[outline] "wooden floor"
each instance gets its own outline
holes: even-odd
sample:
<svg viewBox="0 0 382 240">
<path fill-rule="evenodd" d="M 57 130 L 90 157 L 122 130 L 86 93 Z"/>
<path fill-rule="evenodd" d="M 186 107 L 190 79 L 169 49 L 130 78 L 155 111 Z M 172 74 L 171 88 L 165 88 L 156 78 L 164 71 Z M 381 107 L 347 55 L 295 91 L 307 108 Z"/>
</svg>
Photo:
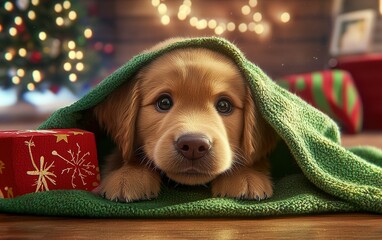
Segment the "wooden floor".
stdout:
<svg viewBox="0 0 382 240">
<path fill-rule="evenodd" d="M 195 219 L 175 220 L 171 219 L 159 220 L 131 220 L 111 219 L 107 220 L 87 219 L 52 218 L 4 215 L 0 214 L 0 239 L 124 239 L 217 239 L 221 240 L 230 239 L 279 239 L 283 238 L 296 239 L 360 239 L 364 238 L 375 239 L 382 239 L 382 216 L 358 214 L 293 217 L 286 217 L 255 219 Z"/>
<path fill-rule="evenodd" d="M 258 238 L 265 239 L 285 238 L 294 239 L 382 239 L 382 215 L 362 214 L 342 214 L 307 216 L 291 216 L 272 218 L 248 219 L 186 219 L 182 220 L 172 219 L 155 220 L 103 219 L 48 218 L 44 217 L 24 216 L 0 214 L 0 239 L 131 239 L 254 239 Z M 347 146 L 364 145 L 370 145 L 382 148 L 382 132 L 378 133 L 369 132 L 356 135 L 343 135 L 343 145 Z M 0 130 L 19 129 L 35 129 L 42 120 L 29 121 L 0 123 Z"/>
</svg>

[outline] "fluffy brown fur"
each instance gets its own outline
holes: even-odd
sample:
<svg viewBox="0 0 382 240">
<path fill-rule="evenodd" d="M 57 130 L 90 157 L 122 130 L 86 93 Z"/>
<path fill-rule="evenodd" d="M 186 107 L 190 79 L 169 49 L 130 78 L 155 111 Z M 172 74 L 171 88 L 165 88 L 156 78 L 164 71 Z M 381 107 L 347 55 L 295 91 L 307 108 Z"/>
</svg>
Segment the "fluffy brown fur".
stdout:
<svg viewBox="0 0 382 240">
<path fill-rule="evenodd" d="M 260 200 L 272 196 L 272 183 L 269 175 L 267 155 L 275 145 L 276 136 L 272 129 L 262 118 L 255 106 L 250 90 L 236 65 L 227 57 L 206 48 L 174 50 L 158 58 L 139 72 L 133 80 L 117 89 L 104 101 L 94 108 L 94 113 L 99 123 L 112 137 L 118 147 L 107 160 L 106 167 L 98 191 L 108 199 L 128 202 L 156 197 L 160 191 L 161 181 L 160 173 L 164 173 L 171 179 L 181 184 L 196 185 L 211 182 L 213 196 L 229 197 Z M 161 47 L 169 42 L 165 42 L 155 47 Z"/>
</svg>

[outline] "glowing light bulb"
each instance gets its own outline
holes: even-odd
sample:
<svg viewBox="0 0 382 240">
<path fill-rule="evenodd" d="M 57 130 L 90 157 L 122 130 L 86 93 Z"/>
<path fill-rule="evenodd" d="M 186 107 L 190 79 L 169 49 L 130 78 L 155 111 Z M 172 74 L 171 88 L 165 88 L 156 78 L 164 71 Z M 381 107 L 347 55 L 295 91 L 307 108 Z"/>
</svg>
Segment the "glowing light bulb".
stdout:
<svg viewBox="0 0 382 240">
<path fill-rule="evenodd" d="M 227 25 L 227 30 L 231 32 L 235 30 L 236 26 L 235 23 L 231 22 L 230 21 Z"/>
<path fill-rule="evenodd" d="M 73 42 L 72 40 L 68 42 L 68 48 L 72 50 L 75 49 L 76 45 L 74 41 Z"/>
<path fill-rule="evenodd" d="M 290 21 L 290 14 L 287 12 L 285 12 L 281 14 L 280 19 L 283 23 L 286 23 Z"/>
<path fill-rule="evenodd" d="M 60 3 L 56 3 L 58 4 L 55 4 L 54 9 L 57 13 L 60 13 L 63 9 L 62 5 Z"/>
<path fill-rule="evenodd" d="M 246 15 L 250 14 L 251 10 L 250 6 L 246 5 L 244 5 L 241 10 L 243 15 Z"/>
<path fill-rule="evenodd" d="M 220 35 L 224 33 L 224 28 L 223 27 L 219 25 L 219 27 L 218 25 L 215 29 L 215 34 Z"/>
<path fill-rule="evenodd" d="M 77 80 L 77 75 L 75 73 L 71 73 L 69 76 L 69 80 L 72 82 L 76 82 Z"/>
<path fill-rule="evenodd" d="M 78 62 L 76 65 L 76 69 L 79 71 L 83 71 L 84 69 L 84 64 L 82 62 Z"/>
<path fill-rule="evenodd" d="M 206 28 L 207 26 L 207 21 L 206 19 L 202 19 L 200 20 L 199 20 L 196 26 L 197 29 L 201 30 Z"/>
<path fill-rule="evenodd" d="M 14 7 L 12 3 L 8 1 L 9 2 L 5 2 L 4 6 L 5 10 L 10 11 L 12 11 Z"/>
<path fill-rule="evenodd" d="M 178 12 L 178 16 L 177 14 L 179 20 L 183 20 L 182 21 L 186 19 L 187 18 L 187 14 L 184 12 Z"/>
<path fill-rule="evenodd" d="M 190 21 L 189 21 L 191 26 L 195 27 L 196 26 L 198 22 L 198 18 L 196 17 L 191 17 Z"/>
<path fill-rule="evenodd" d="M 37 6 L 39 4 L 39 0 L 33 0 L 31 1 L 32 5 Z"/>
<path fill-rule="evenodd" d="M 151 3 L 154 7 L 156 7 L 160 4 L 160 0 L 152 0 Z"/>
<path fill-rule="evenodd" d="M 163 15 L 161 18 L 161 23 L 164 25 L 168 25 L 170 22 L 170 17 L 167 15 Z"/>
<path fill-rule="evenodd" d="M 25 75 L 25 70 L 20 68 L 20 69 L 17 70 L 16 74 L 20 77 L 24 77 Z"/>
<path fill-rule="evenodd" d="M 35 70 L 32 72 L 32 76 L 35 82 L 37 83 L 41 82 L 42 78 L 41 72 L 39 70 Z"/>
<path fill-rule="evenodd" d="M 217 21 L 214 19 L 212 19 L 208 21 L 208 26 L 211 30 L 212 29 L 216 28 L 217 24 Z"/>
<path fill-rule="evenodd" d="M 16 28 L 12 27 L 9 29 L 9 34 L 12 36 L 16 36 L 17 35 L 17 31 Z"/>
<path fill-rule="evenodd" d="M 238 28 L 240 32 L 246 32 L 248 28 L 247 25 L 248 24 L 242 23 L 240 24 L 239 24 Z"/>
<path fill-rule="evenodd" d="M 258 24 L 254 27 L 256 28 L 254 29 L 257 34 L 262 34 L 264 32 L 265 28 L 263 24 Z"/>
<path fill-rule="evenodd" d="M 92 37 L 93 33 L 91 29 L 90 28 L 86 28 L 84 31 L 84 34 L 85 38 L 89 38 L 88 39 Z"/>
<path fill-rule="evenodd" d="M 3 28 L 3 27 L 0 23 L 0 32 L 2 32 Z"/>
<path fill-rule="evenodd" d="M 257 0 L 249 0 L 249 6 L 254 7 L 256 7 L 257 3 Z"/>
<path fill-rule="evenodd" d="M 162 3 L 158 6 L 158 10 L 159 14 L 164 15 L 167 11 L 167 6 L 163 3 Z"/>
<path fill-rule="evenodd" d="M 181 5 L 179 8 L 179 12 L 182 12 L 186 14 L 187 15 L 191 13 L 191 9 L 190 6 L 185 5 Z"/>
<path fill-rule="evenodd" d="M 72 69 L 72 65 L 68 62 L 65 62 L 63 66 L 64 70 L 66 71 L 70 71 Z"/>
<path fill-rule="evenodd" d="M 46 41 L 47 36 L 48 35 L 44 32 L 40 32 L 39 35 L 40 40 L 44 41 L 45 39 Z"/>
<path fill-rule="evenodd" d="M 75 55 L 75 58 L 79 60 L 83 59 L 83 52 L 81 51 L 77 51 Z"/>
<path fill-rule="evenodd" d="M 260 22 L 262 19 L 262 14 L 259 12 L 257 12 L 253 14 L 253 20 L 256 22 Z"/>
<path fill-rule="evenodd" d="M 20 16 L 16 16 L 18 17 L 15 17 L 14 21 L 16 25 L 21 25 L 23 22 L 21 17 Z"/>
<path fill-rule="evenodd" d="M 57 17 L 56 19 L 56 23 L 58 26 L 62 26 L 64 23 L 64 19 L 61 17 Z"/>
<path fill-rule="evenodd" d="M 74 20 L 77 18 L 77 13 L 74 11 L 70 11 L 68 15 L 69 19 L 73 21 Z"/>
<path fill-rule="evenodd" d="M 12 79 L 12 83 L 16 85 L 20 84 L 21 80 L 20 81 L 20 77 L 16 76 L 13 76 Z"/>
<path fill-rule="evenodd" d="M 11 61 L 13 58 L 13 54 L 9 52 L 8 52 L 4 54 L 4 58 L 8 61 Z"/>
<path fill-rule="evenodd" d="M 24 48 L 20 48 L 18 52 L 18 53 L 21 57 L 25 57 L 27 53 L 26 49 Z"/>
<path fill-rule="evenodd" d="M 71 5 L 70 1 L 67 0 L 63 2 L 63 7 L 64 9 L 68 9 L 72 6 Z"/>
<path fill-rule="evenodd" d="M 35 89 L 35 85 L 32 83 L 28 83 L 27 88 L 29 91 L 34 91 Z"/>
<path fill-rule="evenodd" d="M 76 57 L 76 52 L 72 50 L 73 51 L 69 51 L 68 56 L 70 59 L 74 60 Z"/>
<path fill-rule="evenodd" d="M 34 11 L 32 10 L 31 9 L 28 13 L 28 18 L 31 20 L 35 20 L 36 19 L 36 15 Z"/>
</svg>

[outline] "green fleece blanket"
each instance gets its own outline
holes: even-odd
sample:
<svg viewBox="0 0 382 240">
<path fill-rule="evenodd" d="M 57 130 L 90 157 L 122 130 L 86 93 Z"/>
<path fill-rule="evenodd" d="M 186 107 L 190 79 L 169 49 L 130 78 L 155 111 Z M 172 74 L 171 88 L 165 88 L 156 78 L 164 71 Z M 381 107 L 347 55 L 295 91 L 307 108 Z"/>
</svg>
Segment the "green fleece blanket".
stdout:
<svg viewBox="0 0 382 240">
<path fill-rule="evenodd" d="M 136 72 L 157 57 L 174 49 L 203 47 L 222 53 L 233 59 L 239 67 L 252 88 L 256 103 L 264 117 L 280 136 L 281 140 L 271 156 L 272 174 L 275 182 L 274 197 L 261 201 L 238 200 L 227 198 L 212 198 L 208 187 L 176 187 L 164 183 L 158 199 L 129 203 L 119 203 L 106 200 L 89 192 L 71 190 L 53 191 L 29 194 L 12 199 L 0 199 L 0 212 L 57 216 L 100 217 L 140 217 L 144 218 L 181 217 L 241 217 L 270 216 L 292 214 L 306 214 L 336 212 L 367 212 L 382 213 L 382 151 L 376 148 L 364 147 L 346 149 L 340 145 L 340 134 L 338 128 L 330 118 L 315 109 L 296 96 L 278 86 L 258 67 L 246 59 L 239 49 L 224 39 L 218 38 L 198 38 L 183 40 L 152 52 L 145 52 L 136 56 L 112 74 L 85 96 L 74 104 L 56 111 L 40 128 L 81 128 L 81 119 L 86 118 L 85 110 L 93 107 L 124 82 L 132 78 Z M 113 144 L 107 139 L 97 135 L 99 152 L 107 152 Z"/>
</svg>

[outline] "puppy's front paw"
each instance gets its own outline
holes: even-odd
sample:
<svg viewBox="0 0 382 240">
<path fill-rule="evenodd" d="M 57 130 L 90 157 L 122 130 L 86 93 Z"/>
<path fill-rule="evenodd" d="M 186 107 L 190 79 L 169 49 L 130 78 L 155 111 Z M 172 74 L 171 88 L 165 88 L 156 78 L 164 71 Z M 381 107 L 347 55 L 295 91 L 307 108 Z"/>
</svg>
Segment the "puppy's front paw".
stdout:
<svg viewBox="0 0 382 240">
<path fill-rule="evenodd" d="M 127 165 L 118 169 L 107 174 L 103 180 L 101 180 L 101 183 L 98 189 L 98 193 L 108 199 L 111 200 L 123 202 L 130 202 L 140 200 L 151 199 L 157 197 L 160 191 L 160 186 L 161 182 L 160 178 L 159 173 L 156 172 L 141 166 L 133 166 Z"/>
<path fill-rule="evenodd" d="M 212 182 L 212 193 L 214 197 L 229 197 L 241 199 L 256 200 L 260 200 L 265 199 L 271 197 L 273 193 L 272 184 L 270 177 L 263 173 L 256 171 L 252 169 L 247 168 L 236 171 L 229 175 L 221 175 Z"/>
</svg>

